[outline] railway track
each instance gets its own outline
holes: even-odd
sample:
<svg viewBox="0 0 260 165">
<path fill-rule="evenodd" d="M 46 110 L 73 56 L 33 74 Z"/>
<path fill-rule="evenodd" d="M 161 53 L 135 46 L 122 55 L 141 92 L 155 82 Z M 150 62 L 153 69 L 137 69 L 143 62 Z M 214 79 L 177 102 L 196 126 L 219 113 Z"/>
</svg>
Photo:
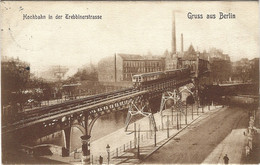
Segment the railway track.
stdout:
<svg viewBox="0 0 260 165">
<path fill-rule="evenodd" d="M 39 121 L 44 122 L 44 120 L 49 120 L 56 117 L 60 117 L 65 114 L 68 115 L 72 113 L 83 111 L 87 109 L 94 108 L 100 106 L 106 102 L 111 103 L 111 101 L 116 101 L 116 99 L 122 98 L 127 99 L 127 96 L 130 96 L 139 93 L 139 94 L 143 94 L 152 90 L 156 85 L 160 86 L 161 82 L 157 82 L 157 83 L 148 84 L 143 87 L 145 88 L 136 89 L 138 88 L 129 88 L 112 92 L 95 95 L 84 98 L 69 101 L 62 103 L 57 104 L 46 107 L 36 109 L 22 113 L 19 120 L 13 123 L 10 123 L 4 126 L 2 126 L 2 129 L 3 133 L 25 127 L 32 124 L 39 123 Z M 189 77 L 185 79 L 179 80 L 174 83 L 178 84 L 182 84 L 183 82 L 187 83 L 189 81 Z M 166 80 L 168 81 L 164 81 L 164 83 L 169 81 L 170 83 L 170 80 Z"/>
<path fill-rule="evenodd" d="M 46 107 L 40 108 L 21 114 L 20 120 L 10 124 L 3 126 L 2 127 L 3 132 L 4 131 L 9 129 L 10 128 L 25 124 L 34 121 L 38 120 L 59 114 L 75 110 L 81 108 L 86 107 L 97 104 L 102 102 L 132 94 L 138 92 L 139 90 L 132 88 L 127 88 L 127 89 L 106 93 L 96 95 L 80 99 L 70 101 L 58 104 L 53 105 Z"/>
</svg>

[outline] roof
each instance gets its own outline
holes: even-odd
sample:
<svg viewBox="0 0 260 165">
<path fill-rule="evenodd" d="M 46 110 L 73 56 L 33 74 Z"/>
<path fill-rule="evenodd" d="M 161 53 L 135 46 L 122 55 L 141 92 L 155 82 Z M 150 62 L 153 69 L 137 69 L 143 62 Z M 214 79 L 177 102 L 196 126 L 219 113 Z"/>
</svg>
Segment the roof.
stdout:
<svg viewBox="0 0 260 165">
<path fill-rule="evenodd" d="M 158 71 L 160 72 L 154 72 L 144 73 L 136 75 L 132 76 L 134 77 L 139 76 L 148 77 L 146 76 L 156 75 L 160 75 L 165 73 L 162 71 Z"/>
<path fill-rule="evenodd" d="M 197 57 L 195 55 L 194 57 L 190 56 L 185 56 L 180 59 L 183 61 L 196 61 L 197 59 Z"/>
<path fill-rule="evenodd" d="M 80 86 L 81 84 L 82 83 L 79 83 L 75 84 L 66 84 L 61 87 L 69 87 Z"/>
<path fill-rule="evenodd" d="M 132 54 L 116 54 L 119 56 L 124 60 L 141 60 L 144 58 L 140 55 Z"/>
<path fill-rule="evenodd" d="M 116 54 L 119 56 L 124 60 L 161 60 L 164 58 L 161 56 L 156 56 L 148 55 L 144 56 L 133 54 Z"/>
<path fill-rule="evenodd" d="M 250 60 L 248 61 L 259 61 L 259 58 L 254 58 Z"/>
</svg>

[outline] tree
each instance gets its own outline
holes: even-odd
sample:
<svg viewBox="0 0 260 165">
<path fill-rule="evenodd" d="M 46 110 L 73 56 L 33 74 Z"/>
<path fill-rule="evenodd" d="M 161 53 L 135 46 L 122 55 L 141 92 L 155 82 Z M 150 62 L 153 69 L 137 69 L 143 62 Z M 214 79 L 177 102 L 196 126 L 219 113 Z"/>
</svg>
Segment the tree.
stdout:
<svg viewBox="0 0 260 165">
<path fill-rule="evenodd" d="M 28 82 L 30 81 L 30 68 L 27 63 L 23 62 L 19 60 L 9 60 L 7 61 L 3 61 L 1 62 L 2 76 L 1 74 L 2 82 L 1 86 L 2 88 L 2 104 L 4 105 L 8 105 L 10 104 L 16 107 L 17 103 L 21 106 L 23 105 L 23 104 L 26 100 L 29 94 L 25 95 L 26 92 L 25 92 L 28 86 Z"/>
<path fill-rule="evenodd" d="M 255 82 L 259 83 L 259 58 L 254 58 L 256 59 L 253 59 L 249 62 L 251 62 L 250 67 L 249 76 L 252 81 Z"/>
<path fill-rule="evenodd" d="M 214 60 L 214 57 L 211 63 L 211 77 L 213 80 L 213 82 L 217 83 L 221 83 L 225 81 L 228 81 L 230 76 L 231 76 L 231 65 L 230 61 L 219 59 L 215 58 Z"/>
<path fill-rule="evenodd" d="M 73 75 L 73 76 L 69 78 L 69 80 L 78 81 L 87 81 L 85 80 L 92 81 L 98 81 L 98 74 L 96 66 L 95 66 L 92 64 L 88 66 L 83 68 L 84 69 L 78 70 L 78 72 Z"/>
<path fill-rule="evenodd" d="M 257 58 L 254 59 L 249 61 L 247 58 L 242 58 L 242 59 L 233 63 L 233 68 L 232 77 L 234 80 L 238 80 L 243 82 L 252 81 L 257 82 L 259 77 L 259 59 Z"/>
</svg>

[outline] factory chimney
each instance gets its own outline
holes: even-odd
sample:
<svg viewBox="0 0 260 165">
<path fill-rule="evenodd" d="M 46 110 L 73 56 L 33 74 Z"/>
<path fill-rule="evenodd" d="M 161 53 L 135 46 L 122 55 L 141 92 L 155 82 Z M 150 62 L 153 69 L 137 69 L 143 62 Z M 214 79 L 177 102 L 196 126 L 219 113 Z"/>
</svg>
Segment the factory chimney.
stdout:
<svg viewBox="0 0 260 165">
<path fill-rule="evenodd" d="M 176 36 L 175 21 L 175 12 L 173 12 L 173 16 L 172 31 L 172 54 L 176 54 Z"/>
<path fill-rule="evenodd" d="M 181 53 L 183 53 L 183 47 L 184 49 L 183 40 L 183 34 L 181 32 Z"/>
<path fill-rule="evenodd" d="M 115 52 L 114 59 L 114 63 L 115 71 L 115 75 L 114 79 L 115 77 L 115 82 L 117 82 L 117 69 L 116 64 L 117 66 L 116 62 L 116 58 L 117 54 Z"/>
</svg>

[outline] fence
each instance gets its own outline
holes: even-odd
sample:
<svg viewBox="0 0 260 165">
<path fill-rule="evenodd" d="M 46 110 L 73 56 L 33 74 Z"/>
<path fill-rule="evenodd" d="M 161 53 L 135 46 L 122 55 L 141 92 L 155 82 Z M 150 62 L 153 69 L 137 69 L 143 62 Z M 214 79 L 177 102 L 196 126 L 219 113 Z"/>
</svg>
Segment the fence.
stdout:
<svg viewBox="0 0 260 165">
<path fill-rule="evenodd" d="M 157 131 L 161 131 L 163 132 L 158 132 L 157 136 L 157 140 L 161 140 L 163 137 L 165 140 L 166 136 L 168 139 L 169 137 L 173 132 L 171 131 L 175 129 L 179 129 L 183 126 L 186 125 L 185 116 L 185 108 L 182 114 L 179 111 L 179 115 L 177 118 L 175 110 L 174 115 L 170 111 L 165 114 L 163 118 L 164 118 L 162 123 L 158 123 L 157 126 Z M 132 148 L 133 149 L 137 148 L 138 140 L 138 131 L 135 138 L 133 135 L 133 140 L 130 141 L 110 151 L 109 155 L 109 159 L 118 158 L 120 159 L 120 157 L 128 152 L 133 152 Z M 149 130 L 142 130 L 140 133 L 139 138 L 139 145 L 140 147 L 148 145 L 154 144 L 156 140 L 153 138 L 155 138 L 155 133 L 153 129 Z M 205 111 L 203 110 L 210 110 L 210 107 L 205 106 L 201 106 L 198 114 L 197 106 L 189 106 L 186 112 L 190 117 L 189 116 L 189 121 L 187 124 L 193 120 L 199 115 Z M 101 155 L 91 155 L 90 160 L 91 164 L 99 164 L 99 156 Z M 107 162 L 108 154 L 104 155 L 104 152 L 103 154 L 104 158 L 103 159 L 103 163 Z M 179 125 L 179 127 L 177 127 L 177 122 Z M 159 139 L 159 134 L 161 134 Z M 194 114 L 194 119 L 193 117 Z M 178 123 L 177 121 L 178 118 Z"/>
</svg>

